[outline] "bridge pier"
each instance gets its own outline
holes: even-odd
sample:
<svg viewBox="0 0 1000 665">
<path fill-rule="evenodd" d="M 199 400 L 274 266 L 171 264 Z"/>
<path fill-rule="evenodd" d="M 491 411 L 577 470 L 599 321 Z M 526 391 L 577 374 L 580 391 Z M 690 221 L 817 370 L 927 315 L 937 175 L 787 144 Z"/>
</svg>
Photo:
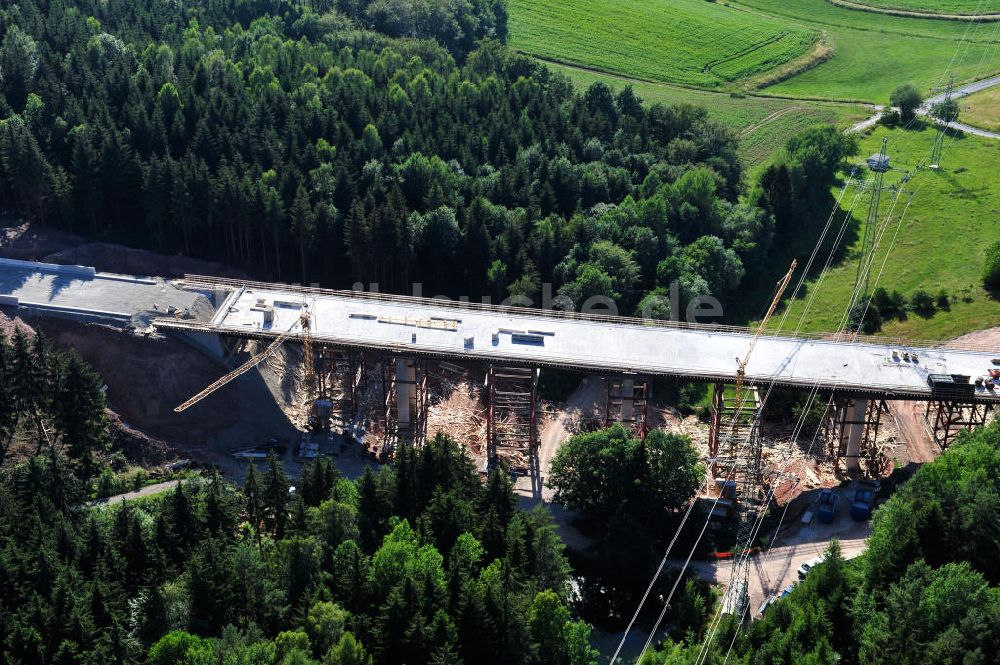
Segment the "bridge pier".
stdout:
<svg viewBox="0 0 1000 665">
<path fill-rule="evenodd" d="M 357 351 L 346 351 L 330 348 L 322 348 L 318 354 L 317 371 L 321 396 L 326 394 L 332 405 L 332 414 L 344 427 L 348 427 L 354 423 L 359 410 L 359 401 L 366 373 L 365 355 Z"/>
<path fill-rule="evenodd" d="M 391 456 L 397 444 L 421 445 L 426 437 L 427 413 L 427 360 L 397 356 L 388 360 L 385 365 L 384 379 L 386 387 L 385 394 L 385 418 L 386 426 L 383 440 L 382 457 Z"/>
<path fill-rule="evenodd" d="M 501 367 L 489 365 L 486 378 L 488 463 L 492 466 L 502 459 L 508 463 L 512 471 L 529 475 L 537 466 L 536 458 L 539 443 L 537 421 L 537 389 L 539 370 L 516 367 Z"/>
<path fill-rule="evenodd" d="M 652 386 L 648 378 L 626 377 L 628 378 L 608 378 L 607 383 L 607 391 L 605 409 L 605 427 L 609 426 L 614 423 L 621 423 L 627 426 L 640 438 L 644 438 L 648 433 L 648 403 L 651 398 Z"/>
<path fill-rule="evenodd" d="M 887 470 L 888 460 L 876 442 L 882 413 L 888 411 L 885 399 L 862 399 L 833 395 L 830 399 L 824 419 L 823 439 L 835 467 L 843 460 L 847 473 L 857 473 L 863 470 L 873 477 L 879 477 Z"/>
<path fill-rule="evenodd" d="M 991 403 L 965 402 L 959 399 L 940 399 L 927 402 L 925 418 L 931 429 L 934 440 L 943 449 L 947 449 L 961 431 L 970 431 L 976 427 L 985 425 L 995 405 Z"/>
</svg>

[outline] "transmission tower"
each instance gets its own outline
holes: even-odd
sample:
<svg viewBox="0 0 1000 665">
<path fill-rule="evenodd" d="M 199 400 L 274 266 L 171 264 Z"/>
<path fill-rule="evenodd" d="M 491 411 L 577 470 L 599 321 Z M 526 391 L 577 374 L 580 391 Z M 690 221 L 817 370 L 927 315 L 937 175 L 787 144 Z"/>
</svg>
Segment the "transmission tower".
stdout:
<svg viewBox="0 0 1000 665">
<path fill-rule="evenodd" d="M 889 157 L 887 151 L 888 138 L 883 138 L 881 148 L 878 154 L 868 158 L 868 165 L 873 174 L 870 183 L 866 182 L 863 187 L 871 190 L 871 197 L 864 229 L 864 233 L 857 270 L 855 285 L 855 292 L 862 296 L 867 296 L 870 282 L 870 273 L 871 257 L 874 251 L 878 222 L 880 200 L 883 189 L 884 173 L 890 169 Z"/>
<path fill-rule="evenodd" d="M 953 117 L 942 118 L 934 115 L 938 119 L 936 137 L 933 145 L 929 168 L 936 169 L 940 168 L 940 161 L 944 140 L 948 126 L 954 119 Z M 944 88 L 934 88 L 935 93 L 943 90 L 944 94 L 943 102 L 939 106 L 950 109 L 951 105 L 954 86 L 954 75 L 951 75 L 948 83 Z M 935 113 L 935 108 L 931 107 L 930 111 L 932 115 Z"/>
</svg>

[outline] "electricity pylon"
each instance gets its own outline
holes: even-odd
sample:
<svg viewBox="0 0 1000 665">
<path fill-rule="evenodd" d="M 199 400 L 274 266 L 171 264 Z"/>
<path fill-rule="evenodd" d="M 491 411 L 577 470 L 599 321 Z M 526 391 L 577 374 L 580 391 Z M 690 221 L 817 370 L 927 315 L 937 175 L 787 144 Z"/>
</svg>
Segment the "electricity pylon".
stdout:
<svg viewBox="0 0 1000 665">
<path fill-rule="evenodd" d="M 931 115 L 937 119 L 937 131 L 933 145 L 929 168 L 934 169 L 940 168 L 940 161 L 944 140 L 948 126 L 954 119 L 952 116 L 942 118 L 935 115 L 935 109 L 933 106 L 930 110 Z M 939 106 L 949 109 L 951 108 L 952 97 L 954 86 L 954 75 L 951 75 L 948 83 L 944 88 L 935 88 L 934 91 L 944 91 L 944 101 Z"/>
<path fill-rule="evenodd" d="M 855 281 L 855 292 L 861 296 L 867 296 L 870 283 L 870 271 L 877 233 L 880 199 L 883 188 L 884 173 L 890 169 L 887 148 L 888 138 L 883 138 L 882 145 L 877 157 L 869 160 L 869 168 L 873 171 L 873 176 L 869 185 L 867 181 L 863 187 L 871 190 L 871 197 L 864 229 L 864 233 Z"/>
</svg>

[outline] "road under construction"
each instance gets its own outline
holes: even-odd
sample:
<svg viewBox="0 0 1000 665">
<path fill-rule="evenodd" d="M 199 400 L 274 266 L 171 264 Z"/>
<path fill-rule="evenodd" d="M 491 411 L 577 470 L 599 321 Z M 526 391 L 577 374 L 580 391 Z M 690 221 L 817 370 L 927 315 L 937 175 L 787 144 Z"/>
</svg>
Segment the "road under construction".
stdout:
<svg viewBox="0 0 1000 665">
<path fill-rule="evenodd" d="M 426 435 L 426 362 L 434 358 L 482 368 L 491 457 L 511 449 L 529 459 L 537 443 L 537 382 L 540 369 L 570 370 L 608 377 L 607 420 L 626 422 L 644 434 L 653 378 L 666 377 L 715 385 L 710 449 L 715 455 L 727 412 L 739 408 L 725 388 L 737 380 L 742 356 L 755 336 L 751 329 L 539 310 L 198 276 L 173 281 L 104 274 L 73 266 L 71 270 L 7 261 L 0 269 L 6 305 L 44 314 L 95 318 L 110 313 L 120 321 L 144 313 L 154 329 L 183 336 L 221 357 L 231 353 L 240 340 L 310 341 L 323 368 L 324 406 L 348 428 L 361 422 L 364 398 L 379 404 L 369 422 L 386 440 L 420 442 Z M 875 456 L 872 450 L 887 400 L 925 401 L 928 423 L 943 448 L 961 431 L 983 424 L 1000 400 L 1000 349 L 964 348 L 881 339 L 854 340 L 850 335 L 808 336 L 762 334 L 744 370 L 753 409 L 756 386 L 772 385 L 805 390 L 820 388 L 830 397 L 825 423 L 826 444 L 850 471 Z"/>
</svg>

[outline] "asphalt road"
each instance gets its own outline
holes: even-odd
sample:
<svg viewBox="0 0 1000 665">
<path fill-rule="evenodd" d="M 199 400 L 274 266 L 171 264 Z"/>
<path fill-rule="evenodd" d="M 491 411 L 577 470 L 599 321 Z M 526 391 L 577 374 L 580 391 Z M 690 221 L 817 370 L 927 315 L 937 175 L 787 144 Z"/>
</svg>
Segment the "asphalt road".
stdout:
<svg viewBox="0 0 1000 665">
<path fill-rule="evenodd" d="M 772 594 L 780 594 L 782 590 L 798 580 L 797 571 L 803 563 L 823 553 L 829 545 L 830 540 L 813 542 L 795 543 L 773 547 L 767 551 L 751 557 L 750 584 L 751 613 L 754 617 L 759 616 L 759 609 L 765 598 Z M 699 560 L 690 562 L 689 568 L 694 570 L 703 580 L 728 585 L 732 571 L 732 560 L 714 561 Z M 843 555 L 845 559 L 853 559 L 862 554 L 866 546 L 866 537 L 840 540 Z"/>
<path fill-rule="evenodd" d="M 952 96 L 956 99 L 1000 85 L 1000 75 L 959 86 L 953 91 Z M 1000 133 L 985 130 L 959 122 L 948 123 L 948 127 L 966 133 L 987 138 L 1000 139 Z M 886 107 L 878 106 L 875 113 L 870 117 L 848 128 L 847 133 L 855 133 L 863 131 L 875 125 L 880 118 Z M 927 115 L 933 107 L 944 101 L 945 95 L 941 93 L 927 99 L 917 112 L 921 115 Z"/>
<path fill-rule="evenodd" d="M 840 497 L 837 503 L 837 513 L 833 524 L 821 524 L 814 518 L 806 525 L 789 517 L 788 526 L 782 531 L 769 549 L 751 558 L 750 579 L 751 616 L 758 617 L 758 608 L 769 594 L 780 594 L 782 590 L 798 580 L 797 571 L 803 563 L 823 553 L 833 539 L 839 540 L 845 559 L 855 558 L 864 552 L 867 538 L 870 533 L 870 523 L 854 521 L 849 516 L 850 498 L 853 494 L 854 486 L 833 489 Z M 728 585 L 732 570 L 732 560 L 699 560 L 690 562 L 689 568 L 695 571 L 703 580 Z M 821 489 L 810 490 L 813 509 Z M 678 569 L 685 563 L 682 559 L 671 562 Z"/>
</svg>

